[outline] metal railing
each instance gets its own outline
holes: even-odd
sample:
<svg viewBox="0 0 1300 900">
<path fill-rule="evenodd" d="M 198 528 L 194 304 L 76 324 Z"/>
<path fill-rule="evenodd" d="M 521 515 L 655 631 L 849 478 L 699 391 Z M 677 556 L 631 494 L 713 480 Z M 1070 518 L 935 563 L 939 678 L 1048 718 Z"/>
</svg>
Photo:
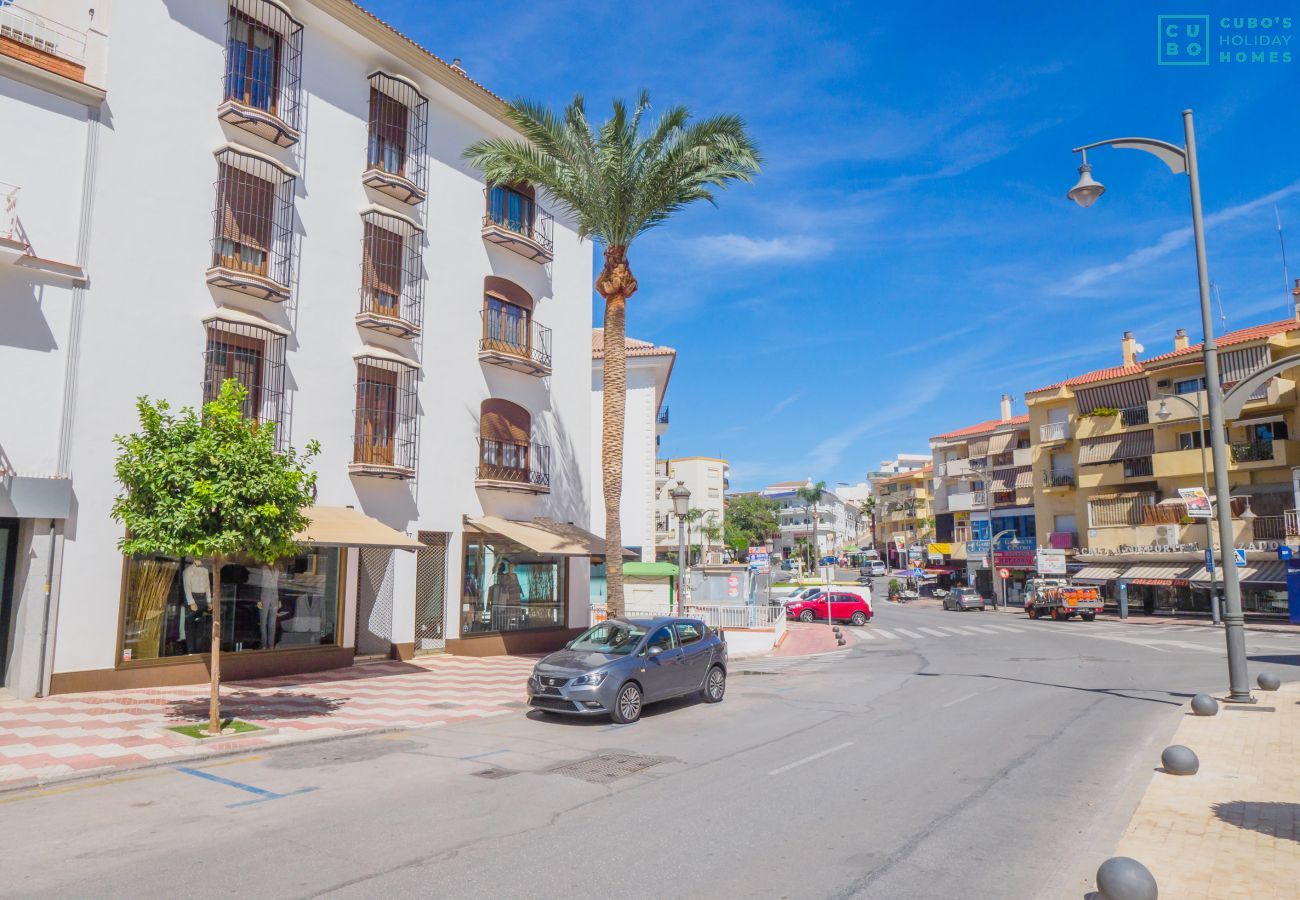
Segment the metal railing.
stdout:
<svg viewBox="0 0 1300 900">
<path fill-rule="evenodd" d="M 0 3 L 0 38 L 18 43 L 80 65 L 84 65 L 86 53 L 86 33 L 29 10 L 21 3 Z"/>
<path fill-rule="evenodd" d="M 1153 462 L 1151 457 L 1144 457 L 1140 458 L 1128 459 L 1123 461 L 1123 472 L 1125 478 L 1144 477 L 1148 477 L 1153 475 Z"/>
<path fill-rule="evenodd" d="M 784 605 L 763 603 L 726 605 L 685 603 L 680 614 L 685 617 L 702 619 L 711 628 L 773 630 L 779 634 L 785 631 L 786 620 Z M 654 610 L 625 610 L 622 618 L 635 619 L 646 619 L 678 614 L 675 603 L 671 611 L 666 604 L 661 608 Z M 592 622 L 604 621 L 608 616 L 608 605 L 592 603 L 591 608 Z"/>
<path fill-rule="evenodd" d="M 19 228 L 17 215 L 18 197 L 20 190 L 18 186 L 0 182 L 0 238 L 15 239 Z"/>
<path fill-rule="evenodd" d="M 1300 510 L 1294 509 L 1284 511 L 1284 518 L 1285 532 L 1287 536 L 1295 536 L 1300 535 Z"/>
<path fill-rule="evenodd" d="M 658 424 L 669 425 L 669 408 L 666 404 L 659 413 L 657 419 Z"/>
<path fill-rule="evenodd" d="M 1068 531 L 1066 532 L 1050 532 L 1048 536 L 1048 547 L 1055 549 L 1072 549 L 1078 546 L 1078 536 L 1076 532 Z"/>
<path fill-rule="evenodd" d="M 489 632 L 505 632 L 555 627 L 563 625 L 563 610 L 559 604 L 551 603 L 539 603 L 532 605 L 527 604 L 513 605 L 493 605 L 487 609 L 476 609 L 465 613 L 466 633 Z"/>
<path fill-rule="evenodd" d="M 481 439 L 480 463 L 476 470 L 476 479 L 481 480 L 516 483 L 543 487 L 550 487 L 550 473 L 549 469 L 550 449 L 547 445 L 489 439 Z"/>
<path fill-rule="evenodd" d="M 488 308 L 481 312 L 483 323 L 483 336 L 480 341 L 480 351 L 494 351 L 531 361 L 549 369 L 552 364 L 551 341 L 551 329 L 540 325 L 536 321 L 505 314 L 500 310 Z"/>
<path fill-rule="evenodd" d="M 509 188 L 487 188 L 488 208 L 483 220 L 484 228 L 497 227 L 529 239 L 549 253 L 553 253 L 553 216 L 541 207 L 531 198 Z"/>
<path fill-rule="evenodd" d="M 1042 483 L 1045 488 L 1065 487 L 1072 487 L 1075 483 L 1075 476 L 1073 472 L 1057 472 L 1048 470 L 1044 472 Z"/>
<path fill-rule="evenodd" d="M 1269 461 L 1274 459 L 1273 440 L 1258 441 L 1235 443 L 1231 444 L 1231 457 L 1233 462 L 1241 463 L 1246 462 Z"/>
<path fill-rule="evenodd" d="M 1121 421 L 1124 426 L 1133 426 L 1149 424 L 1149 408 L 1145 405 L 1133 407 L 1120 410 Z"/>
<path fill-rule="evenodd" d="M 1284 539 L 1288 533 L 1284 515 L 1269 516 L 1263 515 L 1258 515 L 1251 521 L 1254 540 L 1277 540 Z"/>
<path fill-rule="evenodd" d="M 1062 441 L 1068 439 L 1070 435 L 1069 424 L 1066 422 L 1049 422 L 1040 426 L 1040 442 Z"/>
</svg>

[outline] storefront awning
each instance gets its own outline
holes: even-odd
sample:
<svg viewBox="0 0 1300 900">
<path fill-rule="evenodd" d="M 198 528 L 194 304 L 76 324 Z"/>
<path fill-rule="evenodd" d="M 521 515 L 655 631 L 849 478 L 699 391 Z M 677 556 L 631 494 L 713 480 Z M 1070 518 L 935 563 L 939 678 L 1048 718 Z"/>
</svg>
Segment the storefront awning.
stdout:
<svg viewBox="0 0 1300 900">
<path fill-rule="evenodd" d="M 540 554 L 567 556 L 603 556 L 605 552 L 605 539 L 570 523 L 561 523 L 548 518 L 538 517 L 528 521 L 511 520 L 495 516 L 466 517 L 466 524 L 483 533 L 499 534 Z M 635 559 L 637 554 L 624 548 L 624 557 Z"/>
<path fill-rule="evenodd" d="M 1070 576 L 1070 580 L 1077 583 L 1094 584 L 1103 584 L 1108 581 L 1119 577 L 1123 567 L 1115 565 L 1089 565 Z"/>
<path fill-rule="evenodd" d="M 1244 567 L 1238 569 L 1241 583 L 1256 585 L 1286 585 L 1286 564 L 1281 561 L 1265 561 L 1250 562 Z M 1211 576 L 1204 567 L 1199 567 L 1190 579 L 1191 585 L 1198 588 L 1209 588 L 1211 584 Z M 1214 580 L 1221 587 L 1224 580 L 1223 573 L 1216 569 Z"/>
<path fill-rule="evenodd" d="M 666 562 L 628 562 L 623 564 L 623 573 L 625 577 L 656 578 L 676 577 L 679 572 L 678 568 L 675 564 Z"/>
<path fill-rule="evenodd" d="M 1190 577 L 1196 568 L 1185 563 L 1164 563 L 1162 564 L 1141 564 L 1130 567 L 1124 574 L 1124 579 L 1130 584 L 1150 586 L 1187 586 L 1190 582 Z"/>
<path fill-rule="evenodd" d="M 351 507 L 314 506 L 304 512 L 310 521 L 307 527 L 295 536 L 295 540 L 308 545 L 334 547 L 361 547 L 418 550 L 424 546 L 421 542 Z"/>
</svg>

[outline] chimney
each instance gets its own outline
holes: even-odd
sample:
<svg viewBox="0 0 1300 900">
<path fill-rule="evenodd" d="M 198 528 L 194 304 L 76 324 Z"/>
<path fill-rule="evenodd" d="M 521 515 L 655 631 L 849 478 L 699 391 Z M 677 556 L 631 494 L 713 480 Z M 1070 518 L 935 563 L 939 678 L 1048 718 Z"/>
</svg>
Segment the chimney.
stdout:
<svg viewBox="0 0 1300 900">
<path fill-rule="evenodd" d="M 1003 394 L 1001 398 L 1001 407 L 1000 409 L 1001 421 L 1008 422 L 1012 417 L 1012 397 L 1008 394 Z"/>
<path fill-rule="evenodd" d="M 1130 367 L 1136 363 L 1137 343 L 1131 331 L 1126 331 L 1123 333 L 1122 346 L 1123 366 Z"/>
<path fill-rule="evenodd" d="M 454 70 L 463 75 L 466 73 L 462 65 L 461 58 L 454 58 L 451 63 L 450 67 Z"/>
<path fill-rule="evenodd" d="M 1174 351 L 1186 350 L 1189 345 L 1189 341 L 1185 328 L 1178 328 L 1175 334 L 1174 341 Z"/>
<path fill-rule="evenodd" d="M 1294 299 L 1295 318 L 1300 321 L 1300 277 L 1295 280 L 1295 285 L 1292 292 Z"/>
</svg>

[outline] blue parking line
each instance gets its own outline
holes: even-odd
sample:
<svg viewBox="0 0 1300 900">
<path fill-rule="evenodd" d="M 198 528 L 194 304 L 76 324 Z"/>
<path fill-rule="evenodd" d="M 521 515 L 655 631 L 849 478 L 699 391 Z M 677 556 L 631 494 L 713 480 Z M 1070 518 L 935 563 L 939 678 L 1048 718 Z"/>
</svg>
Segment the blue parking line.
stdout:
<svg viewBox="0 0 1300 900">
<path fill-rule="evenodd" d="M 469 761 L 477 760 L 489 756 L 509 752 L 507 749 L 498 749 L 492 751 L 461 757 L 462 760 Z"/>
<path fill-rule="evenodd" d="M 318 790 L 318 787 L 307 787 L 284 793 L 278 793 L 236 781 L 201 770 L 183 766 L 175 766 L 174 769 L 182 773 L 198 777 L 257 795 L 257 799 L 228 804 L 226 808 L 236 808 L 283 798 Z"/>
</svg>

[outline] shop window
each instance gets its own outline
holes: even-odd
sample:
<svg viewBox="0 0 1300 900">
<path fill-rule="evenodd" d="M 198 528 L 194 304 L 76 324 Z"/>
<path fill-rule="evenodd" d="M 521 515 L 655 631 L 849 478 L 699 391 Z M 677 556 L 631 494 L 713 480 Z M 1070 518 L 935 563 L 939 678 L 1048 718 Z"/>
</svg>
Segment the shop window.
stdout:
<svg viewBox="0 0 1300 900">
<path fill-rule="evenodd" d="M 213 560 L 162 556 L 135 557 L 124 560 L 124 608 L 120 659 L 122 664 L 210 653 L 213 609 L 221 610 L 222 653 L 258 650 L 278 650 L 337 645 L 339 613 L 342 596 L 340 576 L 343 554 L 338 548 L 311 548 L 302 554 L 268 566 L 236 557 L 224 562 L 221 573 L 222 595 L 218 604 L 213 601 Z"/>
<path fill-rule="evenodd" d="M 462 601 L 462 634 L 496 633 L 562 627 L 568 625 L 565 610 L 566 584 L 566 557 L 540 554 L 498 535 L 465 536 Z"/>
</svg>

